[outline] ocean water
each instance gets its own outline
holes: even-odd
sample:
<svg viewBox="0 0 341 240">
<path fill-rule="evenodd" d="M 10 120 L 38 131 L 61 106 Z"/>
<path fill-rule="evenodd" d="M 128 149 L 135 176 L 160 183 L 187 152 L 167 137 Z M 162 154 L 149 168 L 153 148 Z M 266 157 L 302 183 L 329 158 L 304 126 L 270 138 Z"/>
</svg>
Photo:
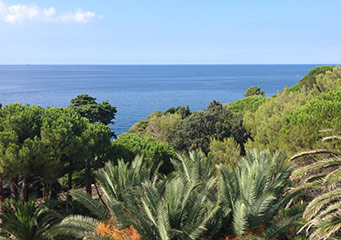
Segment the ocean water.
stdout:
<svg viewBox="0 0 341 240">
<path fill-rule="evenodd" d="M 70 104 L 70 100 L 80 94 L 88 94 L 96 98 L 100 102 L 106 100 L 111 104 L 117 107 L 117 113 L 115 123 L 112 128 L 117 135 L 127 131 L 136 122 L 147 117 L 151 113 L 157 110 L 164 111 L 173 106 L 189 106 L 192 111 L 202 110 L 213 100 L 228 103 L 242 98 L 246 89 L 252 86 L 258 86 L 265 91 L 267 96 L 272 96 L 278 91 L 282 91 L 285 86 L 291 86 L 298 82 L 308 71 L 318 65 L 0 65 L 0 102 L 4 105 L 15 102 L 27 103 L 36 105 L 56 107 L 65 107 Z"/>
</svg>

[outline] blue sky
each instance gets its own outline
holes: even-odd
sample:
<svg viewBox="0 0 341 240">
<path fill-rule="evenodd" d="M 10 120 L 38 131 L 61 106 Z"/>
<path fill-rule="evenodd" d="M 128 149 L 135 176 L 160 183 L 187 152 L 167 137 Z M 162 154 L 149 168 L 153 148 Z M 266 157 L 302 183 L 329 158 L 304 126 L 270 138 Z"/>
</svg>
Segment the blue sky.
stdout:
<svg viewBox="0 0 341 240">
<path fill-rule="evenodd" d="M 105 0 L 98 1 L 91 0 L 0 0 L 0 64 L 254 64 L 341 63 L 341 0 L 258 0 L 242 0 L 238 1 L 224 0 Z"/>
</svg>

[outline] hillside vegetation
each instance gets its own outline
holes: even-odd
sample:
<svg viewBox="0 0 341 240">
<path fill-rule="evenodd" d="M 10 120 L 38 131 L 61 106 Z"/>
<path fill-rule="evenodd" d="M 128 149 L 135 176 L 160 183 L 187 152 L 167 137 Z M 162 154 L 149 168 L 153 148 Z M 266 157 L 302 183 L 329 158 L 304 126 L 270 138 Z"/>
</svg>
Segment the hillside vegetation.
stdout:
<svg viewBox="0 0 341 240">
<path fill-rule="evenodd" d="M 129 131 L 117 137 L 109 128 L 109 124 L 114 124 L 116 108 L 106 101 L 98 103 L 95 98 L 88 95 L 78 95 L 67 108 L 46 108 L 15 103 L 0 107 L 0 239 L 29 240 L 69 239 L 132 240 L 226 240 L 259 239 L 294 240 L 341 239 L 341 144 L 341 67 L 322 66 L 313 69 L 295 85 L 282 91 L 271 97 L 265 97 L 265 92 L 256 86 L 245 90 L 244 98 L 231 103 L 221 103 L 214 100 L 204 110 L 192 112 L 188 106 L 173 107 L 164 112 L 156 111 L 133 125 Z"/>
</svg>

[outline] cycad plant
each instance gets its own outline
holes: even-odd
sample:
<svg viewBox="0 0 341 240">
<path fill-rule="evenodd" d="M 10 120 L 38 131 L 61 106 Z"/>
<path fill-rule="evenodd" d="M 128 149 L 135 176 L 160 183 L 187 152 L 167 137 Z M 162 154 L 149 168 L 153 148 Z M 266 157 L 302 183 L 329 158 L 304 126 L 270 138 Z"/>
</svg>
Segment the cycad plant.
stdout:
<svg viewBox="0 0 341 240">
<path fill-rule="evenodd" d="M 65 219 L 54 230 L 54 235 L 67 235 L 81 238 L 94 239 L 136 239 L 173 240 L 206 239 L 202 237 L 208 223 L 214 216 L 219 207 L 214 195 L 216 183 L 215 175 L 211 172 L 213 168 L 211 160 L 205 161 L 203 153 L 197 151 L 188 156 L 179 154 L 179 160 L 173 160 L 176 169 L 174 173 L 167 177 L 162 176 L 156 173 L 152 174 L 151 168 L 146 165 L 141 157 L 138 157 L 130 164 L 119 161 L 117 167 L 108 162 L 97 174 L 98 181 L 102 188 L 105 198 L 104 202 L 94 200 L 82 192 L 72 190 L 72 195 L 80 201 L 90 210 L 94 217 L 76 216 L 70 216 Z M 123 232 L 130 232 L 125 237 L 119 234 Z"/>
<path fill-rule="evenodd" d="M 108 239 L 137 240 L 140 238 L 136 231 L 130 226 L 122 223 L 125 219 L 129 219 L 128 213 L 124 211 L 126 204 L 130 204 L 131 197 L 137 188 L 141 186 L 141 183 L 154 177 L 150 167 L 145 164 L 142 156 L 137 156 L 132 163 L 126 163 L 121 159 L 116 166 L 109 162 L 105 164 L 104 168 L 98 171 L 97 178 L 104 194 L 104 201 L 94 200 L 88 195 L 82 191 L 76 190 L 71 191 L 71 194 L 87 208 L 88 208 L 92 216 L 72 215 L 66 218 L 57 226 L 51 231 L 54 236 L 71 236 L 79 238 L 94 239 Z M 117 220 L 122 218 L 122 222 Z"/>
<path fill-rule="evenodd" d="M 84 193 L 77 191 L 72 191 L 72 195 L 84 204 L 91 212 L 94 217 L 76 216 L 70 216 L 54 229 L 54 233 L 90 239 L 127 239 L 163 240 L 218 239 L 223 235 L 234 238 L 273 239 L 287 230 L 293 223 L 279 218 L 278 213 L 295 194 L 284 195 L 291 169 L 278 152 L 272 158 L 268 152 L 253 151 L 248 153 L 246 157 L 240 158 L 235 167 L 231 169 L 223 165 L 214 166 L 212 156 L 206 157 L 202 152 L 197 150 L 188 154 L 178 154 L 177 159 L 172 161 L 175 171 L 166 177 L 151 171 L 142 158 L 138 157 L 130 164 L 119 161 L 117 167 L 108 162 L 97 174 L 98 181 L 102 188 L 104 197 L 103 202 L 92 199 Z"/>
<path fill-rule="evenodd" d="M 283 156 L 279 153 L 275 153 L 272 157 L 268 151 L 260 151 L 255 150 L 248 151 L 246 156 L 239 158 L 238 163 L 231 169 L 222 164 L 218 165 L 219 175 L 218 184 L 219 199 L 223 208 L 231 209 L 231 214 L 227 216 L 225 220 L 228 224 L 225 227 L 226 239 L 275 239 L 283 233 L 288 232 L 288 230 L 294 223 L 278 217 L 279 211 L 294 197 L 295 193 L 284 195 L 285 191 L 288 186 L 288 179 L 292 171 L 292 167 L 288 165 Z"/>
<path fill-rule="evenodd" d="M 49 231 L 54 224 L 61 220 L 61 216 L 57 213 L 49 209 L 43 205 L 36 206 L 34 201 L 29 201 L 25 203 L 18 201 L 8 201 L 2 204 L 2 210 L 0 213 L 0 217 L 1 221 L 0 226 L 0 239 L 6 240 L 10 239 L 17 240 L 46 240 L 50 239 Z"/>
<path fill-rule="evenodd" d="M 203 234 L 207 229 L 208 223 L 214 218 L 216 213 L 219 208 L 219 204 L 214 196 L 216 181 L 212 159 L 205 159 L 204 154 L 198 150 L 192 152 L 188 155 L 182 154 L 178 154 L 178 159 L 172 160 L 175 170 L 172 176 L 165 180 L 163 184 L 144 183 L 139 193 L 141 197 L 141 201 L 142 205 L 137 207 L 135 211 L 141 210 L 139 215 L 138 224 L 133 226 L 139 229 L 144 239 L 167 240 L 177 240 L 206 239 Z"/>
<path fill-rule="evenodd" d="M 215 165 L 214 156 L 213 154 L 209 154 L 207 158 L 204 153 L 198 149 L 187 154 L 177 154 L 177 160 L 173 160 L 172 163 L 174 165 L 176 176 L 183 182 L 191 183 L 195 183 L 205 188 L 207 201 L 208 205 L 214 206 L 218 206 L 220 208 L 216 208 L 214 212 L 215 215 L 207 221 L 206 226 L 207 231 L 204 231 L 201 237 L 204 239 L 216 239 L 220 234 L 221 230 L 221 226 L 223 226 L 223 220 L 229 215 L 231 210 L 229 206 L 224 206 L 218 198 L 217 189 L 217 169 Z"/>
<path fill-rule="evenodd" d="M 70 216 L 64 219 L 54 230 L 54 235 L 67 235 L 81 238 L 94 239 L 129 239 L 178 240 L 199 239 L 203 232 L 208 221 L 213 218 L 219 204 L 210 197 L 215 187 L 215 176 L 199 166 L 203 161 L 194 168 L 195 158 L 184 157 L 176 162 L 177 171 L 167 178 L 151 172 L 151 168 L 144 163 L 142 157 L 138 157 L 130 164 L 119 161 L 117 167 L 108 162 L 97 174 L 98 181 L 102 188 L 105 198 L 104 202 L 94 200 L 80 191 L 72 191 L 72 195 L 84 204 L 95 217 L 75 216 Z M 207 176 L 202 181 L 198 181 L 203 175 Z M 128 232 L 128 235 L 119 235 L 123 232 Z M 203 157 L 202 153 L 195 155 Z M 181 173 L 187 172 L 186 176 Z"/>
<path fill-rule="evenodd" d="M 318 194 L 307 206 L 304 212 L 303 217 L 307 222 L 301 230 L 305 229 L 307 234 L 311 240 L 316 239 L 341 239 L 341 235 L 340 231 L 341 227 L 341 151 L 337 150 L 321 149 L 322 150 L 317 150 L 300 153 L 292 157 L 291 160 L 295 160 L 309 156 L 315 161 L 298 169 L 293 172 L 291 178 L 300 182 L 299 186 L 293 190 L 304 189 L 312 189 Z M 341 140 L 340 136 L 326 137 L 325 140 Z"/>
</svg>

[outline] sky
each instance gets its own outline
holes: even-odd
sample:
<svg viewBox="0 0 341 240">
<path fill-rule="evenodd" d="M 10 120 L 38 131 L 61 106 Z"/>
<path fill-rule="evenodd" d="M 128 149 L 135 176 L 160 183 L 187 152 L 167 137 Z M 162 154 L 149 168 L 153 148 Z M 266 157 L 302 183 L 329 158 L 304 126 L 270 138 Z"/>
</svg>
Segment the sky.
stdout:
<svg viewBox="0 0 341 240">
<path fill-rule="evenodd" d="M 341 64 L 341 0 L 238 0 L 80 0 L 0 0 L 0 64 Z"/>
</svg>

